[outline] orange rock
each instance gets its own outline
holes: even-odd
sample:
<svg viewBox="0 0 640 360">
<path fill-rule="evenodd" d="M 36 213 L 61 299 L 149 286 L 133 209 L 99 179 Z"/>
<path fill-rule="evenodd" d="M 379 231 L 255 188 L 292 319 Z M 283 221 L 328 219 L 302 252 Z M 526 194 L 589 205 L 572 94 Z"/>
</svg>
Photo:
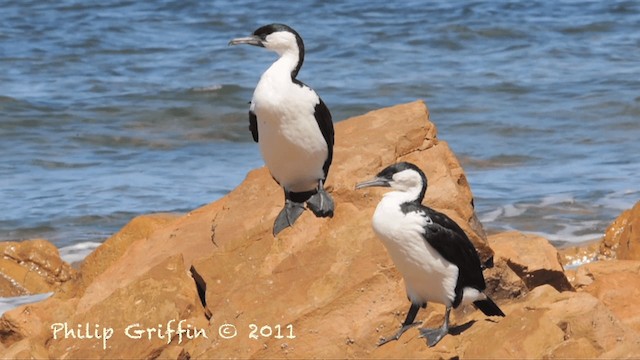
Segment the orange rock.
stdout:
<svg viewBox="0 0 640 360">
<path fill-rule="evenodd" d="M 564 357 L 568 351 L 576 351 L 568 356 L 574 358 L 581 354 L 591 357 L 597 357 L 608 351 L 621 347 L 628 349 L 640 350 L 640 339 L 637 333 L 631 330 L 619 321 L 606 306 L 594 297 L 586 293 L 559 292 L 547 284 L 534 289 L 522 300 L 503 306 L 507 317 L 496 323 L 489 322 L 475 323 L 468 331 L 469 341 L 461 344 L 460 355 L 465 358 L 557 358 Z M 588 342 L 591 346 L 578 349 L 576 345 Z"/>
<path fill-rule="evenodd" d="M 560 261 L 565 268 L 572 267 L 598 260 L 601 256 L 600 253 L 601 239 L 579 244 L 575 246 L 565 247 L 558 250 L 560 257 Z"/>
<path fill-rule="evenodd" d="M 95 275 L 90 283 L 83 282 L 83 290 L 76 295 L 81 296 L 78 305 L 78 311 L 83 312 L 104 300 L 116 291 L 128 285 L 173 255 L 179 254 L 183 256 L 185 271 L 191 266 L 193 259 L 212 253 L 215 249 L 212 239 L 212 220 L 217 212 L 226 201 L 222 199 L 214 203 L 193 211 L 174 221 L 170 218 L 141 218 L 142 228 L 159 226 L 154 232 L 142 231 L 139 239 L 130 238 L 126 242 L 126 250 L 119 255 L 112 256 L 106 264 L 99 259 L 95 261 L 98 266 L 88 265 L 94 269 L 99 268 Z"/>
<path fill-rule="evenodd" d="M 34 342 L 28 339 L 26 339 L 13 345 L 7 349 L 0 348 L 0 355 L 5 359 L 40 359 L 44 360 L 49 359 L 48 352 L 44 346 L 36 342 Z"/>
<path fill-rule="evenodd" d="M 637 202 L 633 208 L 622 213 L 607 229 L 602 243 L 600 247 L 600 252 L 605 256 L 611 258 L 616 258 L 622 260 L 640 260 L 640 202 Z"/>
<path fill-rule="evenodd" d="M 180 217 L 175 214 L 158 213 L 160 214 L 143 215 L 136 217 L 120 230 L 108 239 L 85 258 L 81 265 L 81 269 L 82 282 L 85 286 L 91 283 L 98 275 L 102 273 L 122 256 L 133 242 L 147 239 L 154 232 L 160 228 L 173 222 Z"/>
<path fill-rule="evenodd" d="M 25 342 L 31 347 L 39 344 L 43 346 L 51 334 L 49 327 L 52 323 L 61 322 L 70 317 L 74 312 L 77 299 L 70 299 L 60 300 L 55 295 L 38 303 L 23 305 L 4 313 L 0 320 L 0 337 L 2 343 L 10 346 L 20 341 L 29 340 Z"/>
<path fill-rule="evenodd" d="M 620 260 L 603 261 L 587 264 L 581 267 L 577 270 L 575 283 L 576 288 L 580 290 L 591 294 L 599 299 L 625 324 L 639 332 L 640 332 L 640 313 L 635 306 L 630 306 L 629 299 L 636 299 L 640 298 L 640 261 Z"/>
<path fill-rule="evenodd" d="M 552 348 L 550 354 L 547 355 L 549 359 L 591 359 L 598 358 L 601 353 L 592 343 L 592 341 L 586 337 L 579 338 L 569 338 L 561 342 L 556 346 Z M 620 358 L 618 357 L 614 357 L 602 356 L 603 359 Z"/>
<path fill-rule="evenodd" d="M 572 286 L 565 275 L 563 267 L 559 259 L 558 251 L 545 239 L 541 237 L 512 231 L 489 236 L 489 244 L 499 256 L 496 262 L 505 262 L 510 269 L 522 280 L 528 289 L 532 289 L 543 284 L 548 284 L 560 291 L 572 290 Z"/>
<path fill-rule="evenodd" d="M 75 271 L 65 262 L 60 257 L 57 248 L 48 241 L 40 239 L 17 242 L 4 242 L 0 243 L 0 279 L 0 297 L 5 297 L 34 294 L 54 291 L 64 283 L 72 279 L 75 275 Z"/>
<path fill-rule="evenodd" d="M 528 292 L 528 288 L 523 280 L 509 265 L 508 259 L 500 255 L 500 250 L 498 250 L 494 259 L 494 266 L 491 268 L 484 271 L 485 281 L 487 285 L 487 293 L 491 295 L 492 299 L 496 300 L 503 299 L 513 299 L 524 295 Z"/>
<path fill-rule="evenodd" d="M 154 267 L 85 311 L 77 311 L 70 317 L 59 323 L 48 324 L 51 337 L 47 344 L 49 355 L 53 358 L 91 358 L 97 355 L 104 358 L 152 358 L 167 348 L 188 340 L 186 332 L 181 339 L 176 332 L 171 334 L 173 344 L 166 331 L 170 328 L 177 330 L 178 324 L 182 319 L 184 328 L 191 326 L 193 336 L 196 328 L 200 329 L 207 325 L 194 283 L 184 268 L 184 263 L 181 255 L 175 255 Z"/>
</svg>

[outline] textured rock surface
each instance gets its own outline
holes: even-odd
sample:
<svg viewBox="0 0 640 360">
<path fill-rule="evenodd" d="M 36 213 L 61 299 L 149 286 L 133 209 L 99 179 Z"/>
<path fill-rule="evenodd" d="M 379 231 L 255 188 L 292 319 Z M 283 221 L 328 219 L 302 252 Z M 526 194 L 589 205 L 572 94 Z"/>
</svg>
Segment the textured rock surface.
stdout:
<svg viewBox="0 0 640 360">
<path fill-rule="evenodd" d="M 59 332 L 57 339 L 50 342 L 49 353 L 52 358 L 90 358 L 98 354 L 105 358 L 118 358 L 125 354 L 127 358 L 141 358 L 152 357 L 168 346 L 167 340 L 159 337 L 157 331 L 168 328 L 167 323 L 172 319 L 177 321 L 188 319 L 191 325 L 200 328 L 207 323 L 194 283 L 187 272 L 181 255 L 175 255 L 160 263 L 141 276 L 115 291 L 105 298 L 82 311 L 79 306 L 72 316 L 59 323 L 73 325 L 82 324 L 82 333 L 86 333 L 86 327 L 97 337 L 112 329 L 112 337 L 106 341 L 102 339 L 63 338 L 64 331 Z M 145 330 L 150 328 L 157 330 L 152 333 Z M 130 331 L 125 332 L 130 325 Z M 146 331 L 140 335 L 141 330 Z"/>
<path fill-rule="evenodd" d="M 600 251 L 602 255 L 623 260 L 640 260 L 640 200 L 633 208 L 622 213 L 608 228 L 600 248 Z"/>
<path fill-rule="evenodd" d="M 270 234 L 273 221 L 282 205 L 281 191 L 264 168 L 251 171 L 243 183 L 224 198 L 181 217 L 139 217 L 103 245 L 82 265 L 82 277 L 68 283 L 71 290 L 35 304 L 22 306 L 6 313 L 0 320 L 0 357 L 103 358 L 353 358 L 492 358 L 631 357 L 640 353 L 637 320 L 625 313 L 623 296 L 634 296 L 633 290 L 609 286 L 609 278 L 624 274 L 626 281 L 633 281 L 634 261 L 616 265 L 612 262 L 575 271 L 574 290 L 564 274 L 557 251 L 544 239 L 515 232 L 491 236 L 488 242 L 474 214 L 471 193 L 462 169 L 445 142 L 439 140 L 423 103 L 417 102 L 377 111 L 337 124 L 334 164 L 327 184 L 336 202 L 335 217 L 321 220 L 306 211 L 294 226 L 275 238 Z M 370 226 L 371 215 L 385 189 L 353 190 L 355 183 L 400 160 L 414 162 L 426 172 L 430 185 L 424 202 L 456 219 L 468 233 L 486 260 L 494 253 L 495 267 L 485 273 L 506 318 L 487 318 L 470 306 L 455 310 L 452 316 L 453 333 L 431 350 L 412 328 L 400 340 L 377 348 L 378 339 L 396 331 L 409 308 L 402 281 Z M 54 337 L 52 325 L 65 323 L 72 329 L 95 331 L 114 330 L 111 339 Z M 417 316 L 428 327 L 441 323 L 444 306 L 431 304 Z M 203 330 L 206 335 L 167 339 L 166 328 L 175 330 L 182 319 L 184 327 Z M 144 329 L 143 338 L 126 337 L 125 328 Z"/>
<path fill-rule="evenodd" d="M 591 241 L 573 246 L 569 247 L 565 247 L 559 250 L 561 263 L 566 267 L 574 267 L 589 262 L 607 259 L 600 253 L 600 249 L 602 242 L 602 238 L 597 240 Z"/>
<path fill-rule="evenodd" d="M 155 214 L 139 216 L 135 218 L 119 231 L 108 239 L 91 253 L 86 258 L 82 263 L 80 269 L 82 284 L 88 286 L 99 275 L 107 269 L 123 255 L 132 243 L 145 240 L 158 229 L 175 221 L 180 216 L 173 214 Z"/>
<path fill-rule="evenodd" d="M 572 287 L 566 276 L 557 251 L 547 240 L 541 237 L 533 235 L 529 235 L 517 232 L 507 232 L 494 235 L 490 238 L 489 244 L 495 251 L 499 252 L 500 257 L 494 260 L 498 263 L 505 263 L 509 269 L 513 271 L 517 276 L 523 282 L 527 289 L 531 289 L 544 284 L 548 284 L 560 291 L 572 290 Z M 504 285 L 503 278 L 508 278 L 510 277 L 500 276 L 500 282 Z"/>
<path fill-rule="evenodd" d="M 612 261 L 604 261 L 587 264 L 579 268 L 576 272 L 574 284 L 578 290 L 590 293 L 604 303 L 616 316 L 623 323 L 640 332 L 640 312 L 636 306 L 629 304 L 640 298 L 640 261 L 618 260 Z"/>
<path fill-rule="evenodd" d="M 60 257 L 57 248 L 47 240 L 38 239 L 19 242 L 0 242 L 0 297 L 7 297 L 42 293 L 56 290 L 64 283 L 72 279 L 75 275 L 75 271 L 65 262 Z"/>
</svg>

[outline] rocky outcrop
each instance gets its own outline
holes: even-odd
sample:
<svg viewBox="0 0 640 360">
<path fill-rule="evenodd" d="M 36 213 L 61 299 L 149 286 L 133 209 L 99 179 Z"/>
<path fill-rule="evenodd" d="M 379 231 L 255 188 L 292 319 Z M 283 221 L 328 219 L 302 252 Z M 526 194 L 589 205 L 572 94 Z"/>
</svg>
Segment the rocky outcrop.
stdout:
<svg viewBox="0 0 640 360">
<path fill-rule="evenodd" d="M 202 328 L 208 325 L 193 281 L 184 269 L 185 265 L 182 256 L 178 254 L 168 258 L 126 285 L 119 288 L 91 306 L 82 306 L 84 297 L 80 299 L 76 310 L 70 317 L 54 322 L 50 326 L 51 334 L 56 334 L 56 339 L 50 341 L 49 354 L 55 358 L 92 358 L 98 353 L 105 358 L 118 358 L 125 354 L 129 358 L 138 358 L 153 357 L 168 347 L 169 343 L 158 335 L 168 328 L 168 322 L 173 319 L 177 322 L 182 319 L 189 319 L 190 325 Z M 76 337 L 63 335 L 68 329 L 76 330 Z M 80 332 L 76 324 L 81 324 Z M 95 338 L 89 339 L 87 333 Z M 88 337 L 81 340 L 79 336 Z"/>
<path fill-rule="evenodd" d="M 489 238 L 489 245 L 500 255 L 495 260 L 498 266 L 488 272 L 490 283 L 503 287 L 515 282 L 515 286 L 511 285 L 514 289 L 524 289 L 529 290 L 545 284 L 550 285 L 559 291 L 573 290 L 572 286 L 566 276 L 557 251 L 545 238 L 512 231 L 494 235 Z M 496 269 L 507 268 L 511 271 L 499 272 L 497 276 L 493 275 Z M 513 291 L 509 291 L 510 298 L 516 295 Z M 516 276 L 510 275 L 512 271 Z"/>
<path fill-rule="evenodd" d="M 80 268 L 81 280 L 81 291 L 93 282 L 96 277 L 101 274 L 118 260 L 134 242 L 146 240 L 150 236 L 157 230 L 162 227 L 172 223 L 180 217 L 176 214 L 157 213 L 159 214 L 144 215 L 139 216 L 131 220 L 128 224 L 93 251 L 82 263 Z"/>
<path fill-rule="evenodd" d="M 559 250 L 560 260 L 563 266 L 570 268 L 594 261 L 603 260 L 609 258 L 604 256 L 600 253 L 600 247 L 603 239 L 595 240 L 573 246 L 563 248 Z"/>
<path fill-rule="evenodd" d="M 610 258 L 615 258 L 623 260 L 640 260 L 640 200 L 633 208 L 624 212 L 607 228 L 604 239 L 599 249 L 601 254 Z"/>
<path fill-rule="evenodd" d="M 589 262 L 597 260 L 607 260 L 611 259 L 628 260 L 640 260 L 640 200 L 632 208 L 625 211 L 614 220 L 606 230 L 602 240 L 592 242 L 560 250 L 563 263 L 568 265 Z"/>
<path fill-rule="evenodd" d="M 56 247 L 48 241 L 40 239 L 18 242 L 0 242 L 0 297 L 8 297 L 43 293 L 53 291 L 73 278 L 76 274 L 69 264 L 62 260 Z"/>
<path fill-rule="evenodd" d="M 545 239 L 514 232 L 486 237 L 474 213 L 472 196 L 462 168 L 445 142 L 439 140 L 422 101 L 375 111 L 337 124 L 335 157 L 327 185 L 336 202 L 335 217 L 323 220 L 306 211 L 293 226 L 274 238 L 271 234 L 272 223 L 282 205 L 281 191 L 264 168 L 251 171 L 243 183 L 222 199 L 177 218 L 137 218 L 87 259 L 66 297 L 58 293 L 44 301 L 8 311 L 0 320 L 0 353 L 1 357 L 100 358 L 361 358 L 416 357 L 427 358 L 479 358 L 627 357 L 640 353 L 640 340 L 635 319 L 627 316 L 617 298 L 619 289 L 608 286 L 608 277 L 623 274 L 633 280 L 634 261 L 615 270 L 596 268 L 576 271 L 571 284 L 566 277 L 557 252 Z M 398 341 L 377 348 L 378 339 L 396 331 L 409 308 L 402 280 L 370 226 L 372 213 L 385 189 L 353 190 L 356 182 L 368 178 L 395 161 L 410 161 L 423 168 L 430 182 L 424 202 L 454 218 L 470 236 L 485 261 L 493 256 L 495 267 L 486 272 L 490 290 L 507 316 L 503 318 L 487 318 L 469 306 L 452 313 L 452 332 L 435 347 L 429 349 L 413 328 Z M 427 326 L 439 325 L 445 308 L 437 304 L 431 304 L 417 316 Z"/>
<path fill-rule="evenodd" d="M 575 277 L 574 284 L 578 290 L 589 293 L 597 298 L 612 311 L 621 322 L 640 333 L 640 312 L 635 305 L 630 305 L 630 300 L 640 298 L 640 261 L 618 260 L 602 261 L 587 264 L 577 269 Z"/>
</svg>

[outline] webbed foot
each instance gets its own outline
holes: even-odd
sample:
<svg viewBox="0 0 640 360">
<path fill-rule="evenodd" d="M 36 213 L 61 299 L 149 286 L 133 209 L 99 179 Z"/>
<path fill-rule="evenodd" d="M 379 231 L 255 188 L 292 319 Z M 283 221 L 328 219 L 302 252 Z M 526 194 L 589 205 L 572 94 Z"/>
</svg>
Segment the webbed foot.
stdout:
<svg viewBox="0 0 640 360">
<path fill-rule="evenodd" d="M 426 338 L 427 344 L 430 348 L 431 347 L 435 346 L 444 336 L 448 334 L 449 330 L 449 320 L 451 308 L 447 307 L 445 312 L 444 321 L 442 326 L 438 328 L 428 329 L 419 329 L 420 333 L 420 337 Z"/>
<path fill-rule="evenodd" d="M 440 327 L 441 328 L 429 329 L 419 329 L 420 337 L 426 338 L 427 344 L 430 348 L 434 346 L 448 333 L 448 328 Z"/>
<path fill-rule="evenodd" d="M 401 335 L 409 329 L 422 323 L 420 322 L 416 322 L 414 323 L 402 326 L 402 327 L 397 333 L 390 337 L 386 338 L 381 338 L 377 345 L 380 346 L 392 341 L 398 341 L 401 336 Z"/>
<path fill-rule="evenodd" d="M 280 232 L 286 228 L 292 226 L 305 210 L 304 204 L 291 201 L 287 199 L 285 202 L 285 205 L 278 215 L 274 223 L 273 231 L 273 235 L 276 236 Z"/>
<path fill-rule="evenodd" d="M 334 213 L 334 202 L 332 198 L 323 188 L 319 188 L 319 190 L 315 194 L 311 196 L 307 202 L 308 208 L 318 217 L 332 217 Z"/>
</svg>

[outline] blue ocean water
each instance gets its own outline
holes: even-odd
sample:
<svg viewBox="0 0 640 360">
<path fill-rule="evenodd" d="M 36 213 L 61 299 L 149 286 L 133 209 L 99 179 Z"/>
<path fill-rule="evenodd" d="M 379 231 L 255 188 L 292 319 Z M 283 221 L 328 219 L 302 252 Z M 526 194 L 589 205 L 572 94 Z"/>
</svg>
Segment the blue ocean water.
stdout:
<svg viewBox="0 0 640 360">
<path fill-rule="evenodd" d="M 166 211 L 181 213 L 218 199 L 239 184 L 249 170 L 263 164 L 247 129 L 247 105 L 260 75 L 276 56 L 259 48 L 226 46 L 231 38 L 248 35 L 259 26 L 276 21 L 291 25 L 304 37 L 307 53 L 299 78 L 316 89 L 330 108 L 336 121 L 386 106 L 425 99 L 441 138 L 449 142 L 467 172 L 481 220 L 490 232 L 514 229 L 542 234 L 560 245 L 599 238 L 609 222 L 640 199 L 640 3 L 633 1 L 516 1 L 406 1 L 399 3 L 377 0 L 343 2 L 306 0 L 294 2 L 176 0 L 172 1 L 80 0 L 40 1 L 4 0 L 0 9 L 0 168 L 0 241 L 45 237 L 67 250 L 101 242 L 138 214 Z"/>
</svg>

